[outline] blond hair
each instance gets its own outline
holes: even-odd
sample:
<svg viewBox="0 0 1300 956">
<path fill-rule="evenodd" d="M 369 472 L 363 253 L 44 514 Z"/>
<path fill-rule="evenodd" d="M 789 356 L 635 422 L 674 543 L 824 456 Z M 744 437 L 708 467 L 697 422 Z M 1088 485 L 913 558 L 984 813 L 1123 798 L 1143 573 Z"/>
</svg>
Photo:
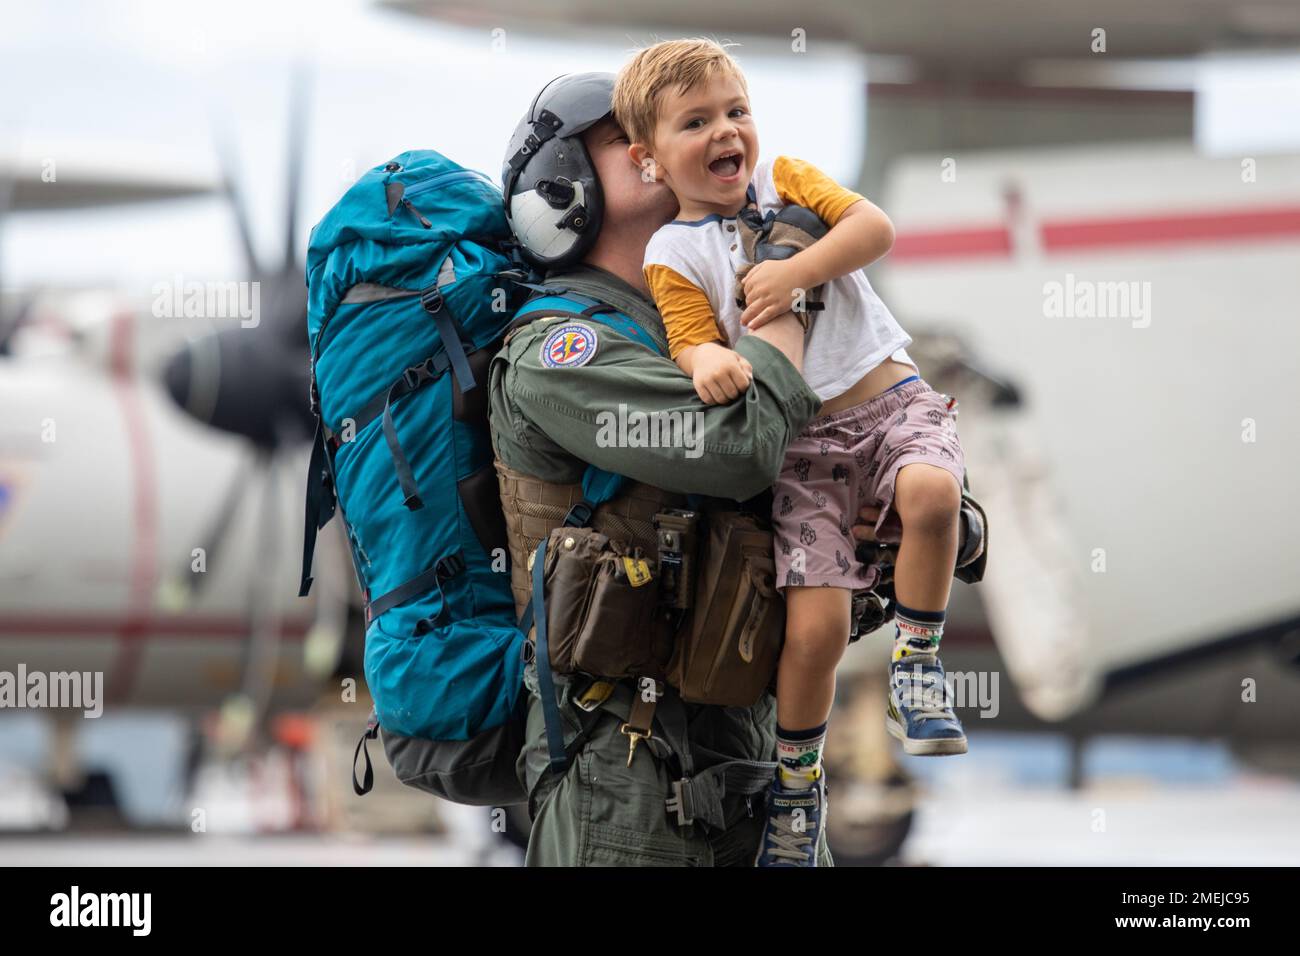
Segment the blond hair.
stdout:
<svg viewBox="0 0 1300 956">
<path fill-rule="evenodd" d="M 685 93 L 716 77 L 735 77 L 747 97 L 748 91 L 744 76 L 739 66 L 722 45 L 708 38 L 687 38 L 659 42 L 638 52 L 619 72 L 614 86 L 612 108 L 615 119 L 627 134 L 631 142 L 651 145 L 664 94 L 675 87 L 678 92 Z"/>
</svg>

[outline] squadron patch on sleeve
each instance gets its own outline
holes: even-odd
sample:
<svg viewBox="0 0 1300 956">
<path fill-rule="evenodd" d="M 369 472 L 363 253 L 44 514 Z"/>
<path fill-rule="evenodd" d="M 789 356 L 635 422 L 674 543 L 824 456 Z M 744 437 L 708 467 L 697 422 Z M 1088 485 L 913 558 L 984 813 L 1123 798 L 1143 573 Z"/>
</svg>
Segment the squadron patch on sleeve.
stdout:
<svg viewBox="0 0 1300 956">
<path fill-rule="evenodd" d="M 541 347 L 540 358 L 543 365 L 550 368 L 573 368 L 585 365 L 595 356 L 598 344 L 597 334 L 594 329 L 584 323 L 572 323 L 560 326 L 548 334 Z"/>
</svg>

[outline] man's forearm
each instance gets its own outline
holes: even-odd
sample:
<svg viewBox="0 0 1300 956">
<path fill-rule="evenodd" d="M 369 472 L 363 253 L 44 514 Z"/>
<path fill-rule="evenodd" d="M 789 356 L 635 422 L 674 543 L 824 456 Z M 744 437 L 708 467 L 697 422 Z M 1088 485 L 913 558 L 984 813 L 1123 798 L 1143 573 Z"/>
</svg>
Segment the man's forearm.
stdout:
<svg viewBox="0 0 1300 956">
<path fill-rule="evenodd" d="M 741 337 L 736 350 L 754 365 L 754 382 L 742 398 L 724 405 L 706 405 L 697 396 L 692 382 L 672 362 L 627 339 L 605 330 L 598 332 L 597 361 L 575 368 L 547 368 L 538 354 L 546 329 L 523 331 L 506 347 L 509 359 L 498 357 L 504 376 L 497 394 L 493 426 L 500 442 L 510 437 L 513 448 L 500 447 L 507 462 L 524 468 L 542 439 L 528 437 L 534 430 L 579 460 L 666 489 L 744 500 L 768 486 L 779 472 L 786 445 L 816 413 L 821 404 L 783 352 L 754 334 Z"/>
</svg>

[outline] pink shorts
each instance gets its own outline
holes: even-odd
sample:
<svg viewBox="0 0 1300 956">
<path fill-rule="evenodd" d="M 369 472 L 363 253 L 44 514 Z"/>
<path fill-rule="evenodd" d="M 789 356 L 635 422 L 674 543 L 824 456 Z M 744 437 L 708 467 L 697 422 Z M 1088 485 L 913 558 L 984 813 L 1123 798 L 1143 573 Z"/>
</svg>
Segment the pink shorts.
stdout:
<svg viewBox="0 0 1300 956">
<path fill-rule="evenodd" d="M 850 531 L 862 506 L 880 506 L 881 512 L 875 527 L 878 540 L 890 543 L 900 542 L 902 527 L 892 507 L 897 472 L 905 465 L 920 462 L 945 468 L 961 485 L 964 475 L 964 457 L 947 397 L 919 379 L 902 383 L 856 406 L 813 420 L 788 446 L 783 468 L 774 490 L 773 517 L 776 546 L 775 560 L 778 586 L 828 586 L 855 589 L 873 587 L 879 576 L 878 567 L 862 565 L 854 555 L 858 543 Z"/>
</svg>

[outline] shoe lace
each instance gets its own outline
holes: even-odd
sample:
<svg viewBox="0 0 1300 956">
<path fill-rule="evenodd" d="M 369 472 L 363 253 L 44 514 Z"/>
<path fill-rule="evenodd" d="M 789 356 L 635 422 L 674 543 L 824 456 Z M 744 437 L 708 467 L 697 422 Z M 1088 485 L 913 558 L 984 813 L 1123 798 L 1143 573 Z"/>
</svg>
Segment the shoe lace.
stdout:
<svg viewBox="0 0 1300 956">
<path fill-rule="evenodd" d="M 933 670 L 928 673 L 922 670 L 919 664 L 910 661 L 895 671 L 892 689 L 900 707 L 907 707 L 917 719 L 955 719 L 941 671 Z M 936 706 L 936 692 L 939 699 Z"/>
<path fill-rule="evenodd" d="M 813 843 L 813 837 L 808 833 L 816 828 L 816 822 L 805 819 L 803 830 L 796 830 L 794 826 L 794 811 L 786 813 L 772 814 L 769 819 L 768 840 L 768 856 L 802 862 L 806 861 L 808 857 L 807 848 Z"/>
</svg>

